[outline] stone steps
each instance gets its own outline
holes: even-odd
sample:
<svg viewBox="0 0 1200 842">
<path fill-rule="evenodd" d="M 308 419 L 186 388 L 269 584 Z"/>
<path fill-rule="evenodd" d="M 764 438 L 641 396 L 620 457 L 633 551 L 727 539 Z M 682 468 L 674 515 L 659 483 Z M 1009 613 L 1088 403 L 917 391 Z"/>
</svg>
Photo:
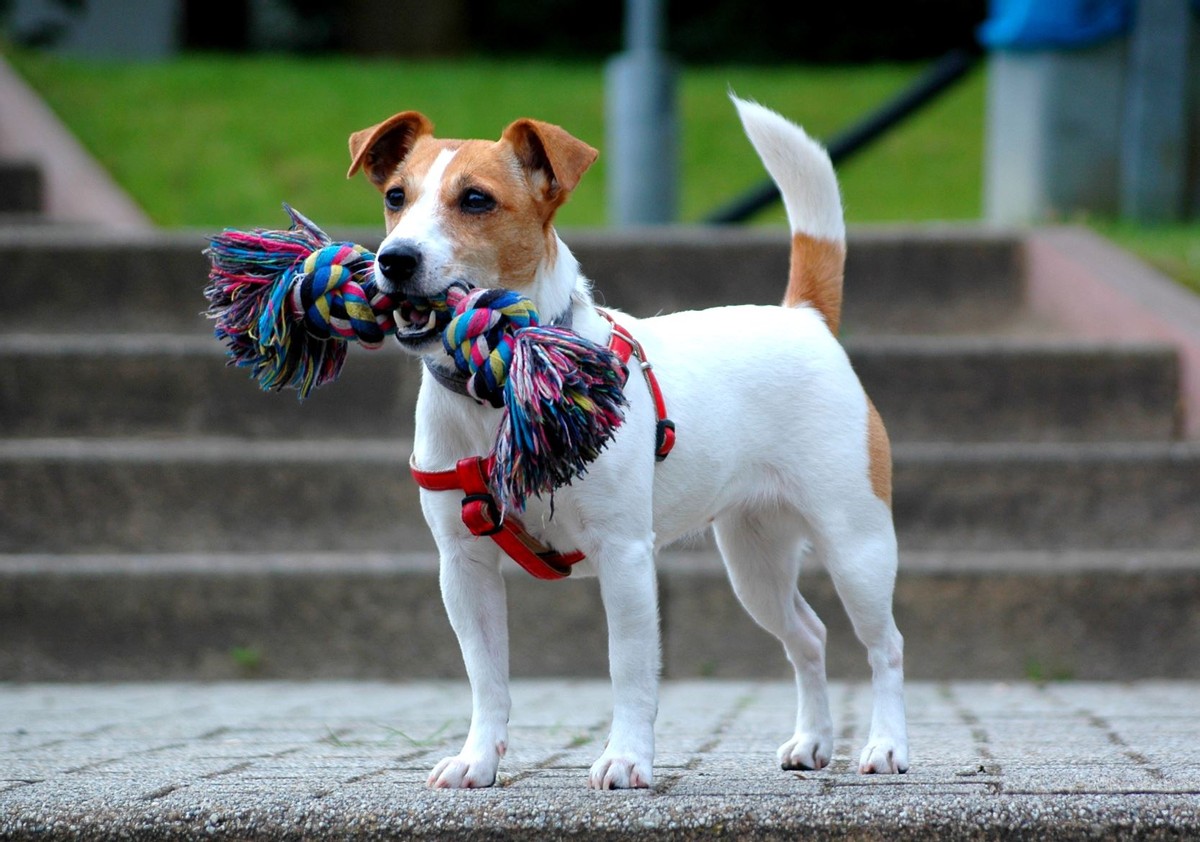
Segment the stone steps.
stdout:
<svg viewBox="0 0 1200 842">
<path fill-rule="evenodd" d="M 391 432 L 411 438 L 415 398 L 420 375 L 419 364 L 392 346 L 373 353 L 353 346 L 341 378 L 300 402 L 294 390 L 278 394 L 263 393 L 246 370 L 230 369 L 224 351 L 212 337 L 200 335 L 89 334 L 60 337 L 38 334 L 0 336 L 0 436 L 20 438 L 67 435 L 135 437 L 240 436 L 262 439 L 310 439 L 382 435 Z"/>
<path fill-rule="evenodd" d="M 64 432 L 81 436 L 247 436 L 259 438 L 307 438 L 396 435 L 410 436 L 421 366 L 392 347 L 373 354 L 354 347 L 341 377 L 300 404 L 292 392 L 264 396 L 246 373 L 228 369 L 222 349 L 211 337 L 163 335 L 78 335 L 12 334 L 0 337 L 0 437 L 52 437 Z M 895 337 L 879 339 L 863 336 L 845 341 L 854 365 L 896 441 L 1041 441 L 1164 440 L 1174 435 L 1178 421 L 1179 364 L 1171 346 L 1141 343 L 1113 345 L 1091 341 L 957 337 Z"/>
<path fill-rule="evenodd" d="M 250 677 L 299 679 L 404 679 L 461 677 L 461 660 L 441 603 L 432 553 L 253 552 L 230 554 L 0 555 L 0 675 L 7 680 L 213 680 Z M 906 670 L 910 679 L 1098 679 L 1127 681 L 1150 676 L 1200 679 L 1200 626 L 1194 609 L 1200 597 L 1200 555 L 1189 551 L 903 552 L 895 599 L 897 619 L 906 637 Z M 664 551 L 658 569 L 666 678 L 785 679 L 789 670 L 780 646 L 741 611 L 714 552 Z M 607 675 L 605 622 L 595 579 L 540 583 L 507 565 L 513 676 L 600 677 Z M 866 661 L 826 576 L 820 569 L 803 573 L 800 587 L 829 629 L 829 670 L 833 677 L 865 678 Z"/>
<path fill-rule="evenodd" d="M 163 440 L 57 438 L 0 441 L 0 553 L 282 551 L 324 550 L 354 552 L 433 548 L 407 471 L 410 443 L 398 438 L 259 441 L 237 438 Z M 1200 499 L 1200 443 L 900 444 L 894 448 L 894 508 L 901 547 L 925 550 L 1189 549 L 1200 545 L 1196 501 Z"/>
<path fill-rule="evenodd" d="M 44 210 L 44 192 L 43 175 L 41 169 L 33 162 L 0 159 L 0 215 L 22 215 L 35 216 Z"/>
<path fill-rule="evenodd" d="M 209 324 L 199 314 L 207 307 L 202 292 L 209 267 L 202 252 L 210 232 L 127 232 L 49 227 L 44 230 L 0 231 L 0 297 L 7 302 L 0 321 L 1 333 L 209 333 Z M 1020 242 L 1015 236 L 964 229 L 924 230 L 902 234 L 886 230 L 853 232 L 850 237 L 846 292 L 846 335 L 995 332 L 1007 329 L 1020 316 Z M 784 231 L 717 231 L 680 228 L 637 232 L 569 231 L 563 235 L 596 287 L 598 301 L 639 316 L 733 303 L 778 303 L 787 279 L 788 239 Z M 332 232 L 372 247 L 378 243 L 379 231 Z"/>
<path fill-rule="evenodd" d="M 461 676 L 461 664 L 440 603 L 432 544 L 407 470 L 418 365 L 395 351 L 352 351 L 343 377 L 302 404 L 291 394 L 263 395 L 245 374 L 227 368 L 203 315 L 204 237 L 193 232 L 124 234 L 49 226 L 0 232 L 0 288 L 9 302 L 0 325 L 0 679 Z M 904 561 L 895 602 L 914 678 L 1195 677 L 1200 567 L 1200 444 L 1178 440 L 1181 364 L 1175 346 L 1157 341 L 1082 340 L 1027 310 L 1020 239 L 987 231 L 854 231 L 847 284 L 845 344 L 895 441 L 895 510 Z M 786 276 L 787 244 L 780 232 L 567 232 L 601 298 L 636 314 L 734 302 L 778 300 Z M 714 553 L 704 540 L 664 552 L 660 569 L 666 673 L 671 676 L 783 677 L 787 666 L 777 647 L 738 607 Z M 517 675 L 602 675 L 606 670 L 604 620 L 594 583 L 537 583 L 510 565 L 514 666 Z M 865 661 L 825 575 L 805 573 L 803 591 L 830 626 L 830 670 L 836 676 L 865 676 Z M 344 236 L 372 245 L 363 231 Z"/>
</svg>

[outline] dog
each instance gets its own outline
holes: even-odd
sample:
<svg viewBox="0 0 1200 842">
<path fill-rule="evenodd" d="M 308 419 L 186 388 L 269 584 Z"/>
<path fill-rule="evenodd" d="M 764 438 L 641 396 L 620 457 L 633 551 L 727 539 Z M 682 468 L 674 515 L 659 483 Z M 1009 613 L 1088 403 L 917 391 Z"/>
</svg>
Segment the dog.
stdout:
<svg viewBox="0 0 1200 842">
<path fill-rule="evenodd" d="M 781 641 L 795 672 L 798 700 L 794 734 L 777 750 L 781 768 L 819 770 L 830 763 L 834 745 L 825 666 L 825 627 L 801 595 L 797 582 L 802 557 L 813 556 L 828 569 L 872 668 L 873 714 L 858 766 L 861 773 L 905 773 L 909 764 L 903 693 L 903 641 L 891 613 L 898 553 L 891 511 L 891 459 L 887 433 L 836 338 L 841 308 L 845 231 L 838 183 L 827 153 L 798 126 L 763 106 L 732 97 L 746 133 L 782 193 L 791 229 L 791 262 L 783 306 L 728 306 L 641 319 L 609 311 L 641 343 L 678 433 L 669 459 L 655 461 L 656 407 L 647 377 L 628 377 L 624 421 L 584 477 L 556 491 L 553 500 L 532 499 L 521 518 L 547 547 L 581 550 L 587 558 L 575 568 L 598 578 L 606 616 L 614 703 L 610 738 L 589 772 L 589 787 L 602 789 L 652 786 L 660 649 L 654 558 L 658 548 L 711 527 L 737 597 L 754 620 Z M 350 136 L 351 178 L 361 169 L 384 197 L 386 234 L 376 255 L 375 282 L 392 297 L 437 295 L 457 281 L 515 290 L 532 300 L 540 314 L 603 346 L 614 325 L 593 303 L 590 284 L 553 226 L 554 217 L 599 153 L 558 126 L 523 118 L 508 125 L 498 141 L 438 139 L 424 114 L 407 110 Z M 436 764 L 427 780 L 432 788 L 467 788 L 492 786 L 507 746 L 510 706 L 506 604 L 499 547 L 464 527 L 459 493 L 422 489 L 421 508 L 438 547 L 440 588 L 469 676 L 473 703 L 470 727 L 461 752 Z M 460 459 L 489 453 L 502 412 L 446 387 L 456 375 L 432 320 L 397 310 L 399 344 L 426 362 L 416 407 L 413 467 L 449 473 Z"/>
</svg>

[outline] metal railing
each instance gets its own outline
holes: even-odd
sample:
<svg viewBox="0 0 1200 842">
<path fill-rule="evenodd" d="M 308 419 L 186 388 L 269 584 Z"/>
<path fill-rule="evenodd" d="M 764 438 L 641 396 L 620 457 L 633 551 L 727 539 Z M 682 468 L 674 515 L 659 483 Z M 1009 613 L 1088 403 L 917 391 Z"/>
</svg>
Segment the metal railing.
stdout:
<svg viewBox="0 0 1200 842">
<path fill-rule="evenodd" d="M 893 98 L 847 129 L 834 136 L 825 146 L 835 166 L 843 162 L 939 97 L 944 92 L 963 79 L 979 60 L 982 53 L 977 44 L 952 50 L 936 61 L 929 69 Z M 780 194 L 774 182 L 768 180 L 707 215 L 702 221 L 708 224 L 722 224 L 741 223 L 780 200 Z"/>
</svg>

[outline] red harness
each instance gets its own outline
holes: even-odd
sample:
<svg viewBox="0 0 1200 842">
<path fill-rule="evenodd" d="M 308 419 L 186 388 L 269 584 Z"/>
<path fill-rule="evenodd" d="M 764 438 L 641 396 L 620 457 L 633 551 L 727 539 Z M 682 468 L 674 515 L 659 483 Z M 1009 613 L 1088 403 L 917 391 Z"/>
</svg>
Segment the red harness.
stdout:
<svg viewBox="0 0 1200 842">
<path fill-rule="evenodd" d="M 517 518 L 511 515 L 501 518 L 498 505 L 488 486 L 488 478 L 493 464 L 490 455 L 486 457 L 469 457 L 459 460 L 454 469 L 443 471 L 422 471 L 410 465 L 413 477 L 421 488 L 432 491 L 462 490 L 465 494 L 462 503 L 462 520 L 473 535 L 490 538 L 519 565 L 536 578 L 550 580 L 568 577 L 572 566 L 586 557 L 580 550 L 562 554 L 531 535 Z M 675 441 L 675 426 L 666 414 L 665 400 L 658 382 L 639 342 L 603 310 L 598 310 L 612 325 L 609 347 L 627 367 L 632 357 L 638 361 L 653 398 L 657 420 L 656 437 L 656 459 L 661 462 L 673 448 Z"/>
</svg>

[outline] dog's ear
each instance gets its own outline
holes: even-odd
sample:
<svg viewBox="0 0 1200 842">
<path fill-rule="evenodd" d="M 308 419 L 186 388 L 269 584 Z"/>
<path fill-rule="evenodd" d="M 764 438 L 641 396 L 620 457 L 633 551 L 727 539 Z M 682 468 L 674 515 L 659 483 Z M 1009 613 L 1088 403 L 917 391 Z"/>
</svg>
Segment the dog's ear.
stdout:
<svg viewBox="0 0 1200 842">
<path fill-rule="evenodd" d="M 349 148 L 352 161 L 346 178 L 353 177 L 361 167 L 376 187 L 382 187 L 396 168 L 412 150 L 413 146 L 421 136 L 432 134 L 433 124 L 421 113 L 414 111 L 406 111 L 397 114 L 379 124 L 353 133 L 349 138 Z"/>
<path fill-rule="evenodd" d="M 511 144 L 521 165 L 533 176 L 534 185 L 542 191 L 543 198 L 554 207 L 562 204 L 598 156 L 598 151 L 558 126 L 530 119 L 521 119 L 510 124 L 503 133 L 502 138 Z"/>
</svg>

